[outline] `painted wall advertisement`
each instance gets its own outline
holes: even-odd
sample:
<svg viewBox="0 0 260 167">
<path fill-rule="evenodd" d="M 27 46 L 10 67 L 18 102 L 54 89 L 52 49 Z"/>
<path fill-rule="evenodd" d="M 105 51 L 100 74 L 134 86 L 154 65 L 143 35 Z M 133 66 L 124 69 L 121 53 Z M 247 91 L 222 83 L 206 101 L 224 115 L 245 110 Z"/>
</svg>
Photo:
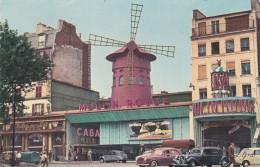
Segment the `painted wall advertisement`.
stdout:
<svg viewBox="0 0 260 167">
<path fill-rule="evenodd" d="M 74 145 L 77 144 L 85 144 L 89 145 L 94 144 L 99 144 L 100 138 L 100 133 L 99 126 L 87 125 L 82 124 L 78 125 L 73 125 L 72 132 L 72 142 Z"/>
<path fill-rule="evenodd" d="M 141 121 L 137 121 L 129 122 L 127 128 L 128 128 L 128 132 L 129 140 L 149 140 L 164 139 L 168 139 L 173 137 L 172 128 L 172 120 L 170 119 L 167 119 L 163 120 L 157 120 Z"/>
</svg>

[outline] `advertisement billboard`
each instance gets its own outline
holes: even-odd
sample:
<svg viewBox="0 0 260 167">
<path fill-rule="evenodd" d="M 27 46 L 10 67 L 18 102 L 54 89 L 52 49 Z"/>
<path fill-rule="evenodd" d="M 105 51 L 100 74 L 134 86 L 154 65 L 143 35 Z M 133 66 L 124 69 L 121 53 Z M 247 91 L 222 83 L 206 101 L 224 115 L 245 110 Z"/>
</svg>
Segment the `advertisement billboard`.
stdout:
<svg viewBox="0 0 260 167">
<path fill-rule="evenodd" d="M 168 139 L 173 137 L 172 126 L 172 120 L 170 119 L 165 119 L 163 120 L 158 120 L 140 121 L 136 121 L 128 122 L 127 126 L 128 130 L 128 134 L 129 140 L 153 140 Z"/>
</svg>

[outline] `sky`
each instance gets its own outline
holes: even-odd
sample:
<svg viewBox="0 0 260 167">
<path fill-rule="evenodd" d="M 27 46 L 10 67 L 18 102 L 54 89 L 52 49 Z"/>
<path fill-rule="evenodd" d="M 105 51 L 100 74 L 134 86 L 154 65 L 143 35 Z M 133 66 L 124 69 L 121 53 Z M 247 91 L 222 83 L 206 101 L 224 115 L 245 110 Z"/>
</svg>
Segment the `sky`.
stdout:
<svg viewBox="0 0 260 167">
<path fill-rule="evenodd" d="M 7 19 L 11 29 L 16 29 L 20 35 L 27 31 L 31 33 L 36 31 L 36 25 L 40 22 L 56 29 L 59 18 L 75 25 L 78 33 L 81 33 L 82 41 L 88 41 L 90 33 L 119 40 L 126 42 L 130 42 L 131 14 L 131 3 L 142 4 L 143 9 L 135 41 L 138 44 L 169 45 L 176 45 L 174 58 L 171 58 L 156 54 L 157 60 L 151 63 L 151 71 L 150 76 L 154 94 L 166 91 L 170 93 L 174 92 L 191 91 L 189 87 L 191 80 L 192 73 L 191 68 L 191 42 L 190 38 L 191 34 L 192 15 L 194 9 L 199 9 L 205 16 L 211 16 L 247 10 L 251 10 L 250 0 L 22 0 L 0 0 L 0 23 Z M 100 98 L 108 98 L 111 96 L 112 76 L 112 63 L 104 58 L 111 53 L 119 49 L 118 47 L 110 47 L 92 46 L 91 57 L 91 89 L 100 92 Z"/>
</svg>

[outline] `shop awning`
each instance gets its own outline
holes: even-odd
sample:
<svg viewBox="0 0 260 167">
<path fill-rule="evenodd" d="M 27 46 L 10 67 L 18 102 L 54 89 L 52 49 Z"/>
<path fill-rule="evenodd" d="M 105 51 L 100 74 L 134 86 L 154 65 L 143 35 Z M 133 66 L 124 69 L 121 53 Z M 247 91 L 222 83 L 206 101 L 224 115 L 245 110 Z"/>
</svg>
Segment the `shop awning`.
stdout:
<svg viewBox="0 0 260 167">
<path fill-rule="evenodd" d="M 153 119 L 170 118 L 174 118 L 189 117 L 190 106 L 179 106 L 177 107 L 167 107 L 157 108 L 139 109 L 131 110 L 113 111 L 109 111 L 92 113 L 88 113 L 72 114 L 66 115 L 67 120 L 71 123 L 84 123 L 105 122 L 114 122 L 121 121 L 140 120 Z"/>
<path fill-rule="evenodd" d="M 260 127 L 259 125 L 256 129 L 255 134 L 253 139 L 253 143 L 257 143 L 258 142 L 258 138 L 260 133 Z"/>
</svg>

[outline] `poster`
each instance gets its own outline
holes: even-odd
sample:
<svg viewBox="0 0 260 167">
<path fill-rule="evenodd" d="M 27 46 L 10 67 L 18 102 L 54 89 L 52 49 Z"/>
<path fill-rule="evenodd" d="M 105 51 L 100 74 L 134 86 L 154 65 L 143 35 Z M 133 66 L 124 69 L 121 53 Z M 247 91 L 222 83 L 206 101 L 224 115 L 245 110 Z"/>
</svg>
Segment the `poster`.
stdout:
<svg viewBox="0 0 260 167">
<path fill-rule="evenodd" d="M 137 121 L 129 122 L 127 126 L 128 130 L 128 134 L 129 140 L 152 140 L 169 139 L 173 137 L 172 122 L 172 120 L 170 119 L 166 119 L 164 120 L 157 120 L 141 121 Z"/>
</svg>

